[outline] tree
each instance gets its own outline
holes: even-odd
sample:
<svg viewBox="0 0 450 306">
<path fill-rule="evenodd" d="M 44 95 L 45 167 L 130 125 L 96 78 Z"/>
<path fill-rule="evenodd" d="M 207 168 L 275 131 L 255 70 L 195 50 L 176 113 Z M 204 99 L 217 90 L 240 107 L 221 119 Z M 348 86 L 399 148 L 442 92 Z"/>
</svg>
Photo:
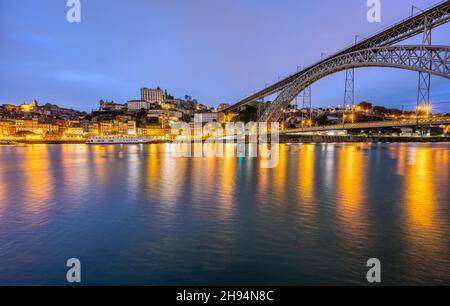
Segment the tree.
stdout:
<svg viewBox="0 0 450 306">
<path fill-rule="evenodd" d="M 159 118 L 157 117 L 149 117 L 148 119 L 147 117 L 147 122 L 150 124 L 158 124 L 159 122 Z"/>
<path fill-rule="evenodd" d="M 388 109 L 388 113 L 391 115 L 396 116 L 400 116 L 404 113 L 401 110 L 397 109 L 393 108 L 395 109 Z"/>
<path fill-rule="evenodd" d="M 175 98 L 170 94 L 166 91 L 168 90 L 165 90 L 164 93 L 165 99 L 172 100 Z"/>
<path fill-rule="evenodd" d="M 387 114 L 389 112 L 387 108 L 380 106 L 377 106 L 373 107 L 373 112 L 377 114 Z"/>
<path fill-rule="evenodd" d="M 333 124 L 333 122 L 329 120 L 326 114 L 322 114 L 318 116 L 317 116 L 315 120 L 316 123 L 320 126 L 325 125 L 329 125 Z"/>
<path fill-rule="evenodd" d="M 359 103 L 358 106 L 362 109 L 367 110 L 371 110 L 373 106 L 373 104 L 365 101 L 363 101 Z"/>
<path fill-rule="evenodd" d="M 146 124 L 147 115 L 147 111 L 144 109 L 142 109 L 138 111 L 135 116 L 135 119 L 138 127 L 144 127 Z"/>
<path fill-rule="evenodd" d="M 237 121 L 241 121 L 245 123 L 246 123 L 257 120 L 256 116 L 257 114 L 257 108 L 253 106 L 246 106 L 244 110 L 240 112 L 237 118 Z"/>
</svg>

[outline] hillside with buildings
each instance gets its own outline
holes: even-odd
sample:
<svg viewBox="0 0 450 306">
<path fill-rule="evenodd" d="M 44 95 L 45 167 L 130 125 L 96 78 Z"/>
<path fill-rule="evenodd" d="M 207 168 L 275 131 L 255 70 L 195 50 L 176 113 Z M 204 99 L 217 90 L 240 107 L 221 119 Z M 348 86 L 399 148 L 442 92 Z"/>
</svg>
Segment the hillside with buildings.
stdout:
<svg viewBox="0 0 450 306">
<path fill-rule="evenodd" d="M 229 104 L 221 104 L 218 109 L 208 107 L 187 95 L 177 99 L 158 87 L 154 89 L 143 87 L 140 91 L 140 99 L 131 99 L 124 103 L 120 103 L 113 101 L 100 100 L 98 110 L 94 110 L 90 113 L 64 108 L 48 103 L 40 106 L 36 100 L 18 105 L 6 104 L 0 106 L 0 138 L 4 140 L 19 141 L 24 140 L 74 142 L 83 142 L 90 136 L 128 135 L 133 136 L 150 136 L 158 140 L 170 140 L 170 126 L 175 121 L 192 122 L 196 114 L 201 115 L 203 122 L 219 121 L 219 110 L 226 108 Z"/>
</svg>

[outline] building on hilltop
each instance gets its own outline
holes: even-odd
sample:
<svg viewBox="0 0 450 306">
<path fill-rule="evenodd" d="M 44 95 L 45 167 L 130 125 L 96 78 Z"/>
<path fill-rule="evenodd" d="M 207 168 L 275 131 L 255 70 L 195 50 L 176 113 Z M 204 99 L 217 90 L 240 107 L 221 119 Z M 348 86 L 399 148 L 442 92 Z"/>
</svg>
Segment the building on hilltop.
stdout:
<svg viewBox="0 0 450 306">
<path fill-rule="evenodd" d="M 30 103 L 24 103 L 20 105 L 20 110 L 23 112 L 34 112 L 38 111 L 39 107 L 37 102 L 38 101 L 34 100 Z"/>
<path fill-rule="evenodd" d="M 16 132 L 31 132 L 37 134 L 57 133 L 59 130 L 59 126 L 55 124 L 47 123 L 40 123 L 38 119 L 39 118 L 34 118 L 30 120 L 16 120 L 15 122 L 15 126 Z"/>
<path fill-rule="evenodd" d="M 199 113 L 195 114 L 194 118 L 191 119 L 191 121 L 198 121 L 202 123 L 218 122 L 219 120 L 219 113 L 215 112 L 202 112 L 204 113 Z"/>
<path fill-rule="evenodd" d="M 220 112 L 230 107 L 231 105 L 227 103 L 223 103 L 219 104 L 219 105 L 217 109 L 218 112 Z"/>
<path fill-rule="evenodd" d="M 0 120 L 0 137 L 4 137 L 9 136 L 9 135 L 14 133 L 15 131 L 15 126 L 14 121 L 8 120 Z"/>
<path fill-rule="evenodd" d="M 151 103 L 145 100 L 131 100 L 127 102 L 127 106 L 128 110 L 134 111 L 141 110 L 141 109 L 148 110 L 150 107 Z"/>
<path fill-rule="evenodd" d="M 165 96 L 164 92 L 158 87 L 155 89 L 151 89 L 144 87 L 145 88 L 141 88 L 141 99 L 142 101 L 146 101 L 151 103 L 155 103 L 159 104 L 164 100 Z"/>
<path fill-rule="evenodd" d="M 106 101 L 100 100 L 99 104 L 100 104 L 99 110 L 102 111 L 115 111 L 126 110 L 127 108 L 128 107 L 124 104 L 115 103 L 114 101 L 108 102 L 110 101 Z"/>
<path fill-rule="evenodd" d="M 7 112 L 22 112 L 27 113 L 36 112 L 40 109 L 36 100 L 31 101 L 33 102 L 27 103 L 23 103 L 18 106 L 10 104 L 4 104 L 3 107 Z"/>
</svg>

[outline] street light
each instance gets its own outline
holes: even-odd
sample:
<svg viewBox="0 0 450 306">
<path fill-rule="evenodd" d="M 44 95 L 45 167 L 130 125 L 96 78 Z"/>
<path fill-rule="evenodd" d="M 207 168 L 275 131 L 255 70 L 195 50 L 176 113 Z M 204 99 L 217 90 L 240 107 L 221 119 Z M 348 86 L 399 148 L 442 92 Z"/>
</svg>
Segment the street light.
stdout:
<svg viewBox="0 0 450 306">
<path fill-rule="evenodd" d="M 352 124 L 354 124 L 354 119 L 355 117 L 353 113 L 351 116 L 350 114 L 351 121 L 352 119 Z"/>
<path fill-rule="evenodd" d="M 418 105 L 416 109 L 416 125 L 418 125 L 419 121 L 420 111 L 421 113 L 422 106 Z"/>
<path fill-rule="evenodd" d="M 423 107 L 427 117 L 429 117 L 429 116 L 431 112 L 431 107 L 432 106 L 428 105 Z"/>
</svg>

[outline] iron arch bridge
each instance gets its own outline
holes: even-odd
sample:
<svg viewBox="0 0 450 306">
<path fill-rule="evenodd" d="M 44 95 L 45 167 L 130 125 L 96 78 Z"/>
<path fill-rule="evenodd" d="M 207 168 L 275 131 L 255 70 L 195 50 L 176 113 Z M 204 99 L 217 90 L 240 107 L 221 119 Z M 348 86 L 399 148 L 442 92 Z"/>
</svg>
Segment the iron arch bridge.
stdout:
<svg viewBox="0 0 450 306">
<path fill-rule="evenodd" d="M 327 75 L 343 70 L 351 71 L 356 68 L 365 67 L 391 67 L 419 71 L 418 103 L 429 103 L 430 81 L 430 74 L 436 75 L 449 79 L 449 63 L 448 46 L 431 46 L 431 31 L 435 28 L 450 22 L 450 0 L 444 0 L 439 3 L 427 9 L 416 15 L 412 12 L 411 16 L 359 42 L 355 38 L 355 43 L 309 67 L 286 77 L 243 99 L 222 111 L 224 113 L 236 112 L 243 106 L 253 103 L 275 93 L 279 94 L 274 103 L 269 105 L 265 112 L 260 117 L 260 121 L 274 121 L 279 118 L 282 108 L 289 104 L 302 89 Z M 422 33 L 422 46 L 393 46 L 400 42 Z M 348 73 L 348 78 L 354 80 L 354 74 Z M 355 90 L 348 88 L 346 79 L 346 89 Z"/>
<path fill-rule="evenodd" d="M 450 79 L 450 46 L 436 46 L 411 45 L 405 46 L 378 47 L 355 51 L 325 60 L 303 71 L 297 77 L 292 83 L 284 87 L 273 103 L 269 105 L 259 119 L 260 122 L 274 122 L 279 120 L 283 112 L 283 108 L 288 107 L 295 98 L 302 91 L 316 81 L 336 72 L 354 68 L 371 67 L 386 67 L 410 70 L 431 74 L 445 78 Z"/>
</svg>

